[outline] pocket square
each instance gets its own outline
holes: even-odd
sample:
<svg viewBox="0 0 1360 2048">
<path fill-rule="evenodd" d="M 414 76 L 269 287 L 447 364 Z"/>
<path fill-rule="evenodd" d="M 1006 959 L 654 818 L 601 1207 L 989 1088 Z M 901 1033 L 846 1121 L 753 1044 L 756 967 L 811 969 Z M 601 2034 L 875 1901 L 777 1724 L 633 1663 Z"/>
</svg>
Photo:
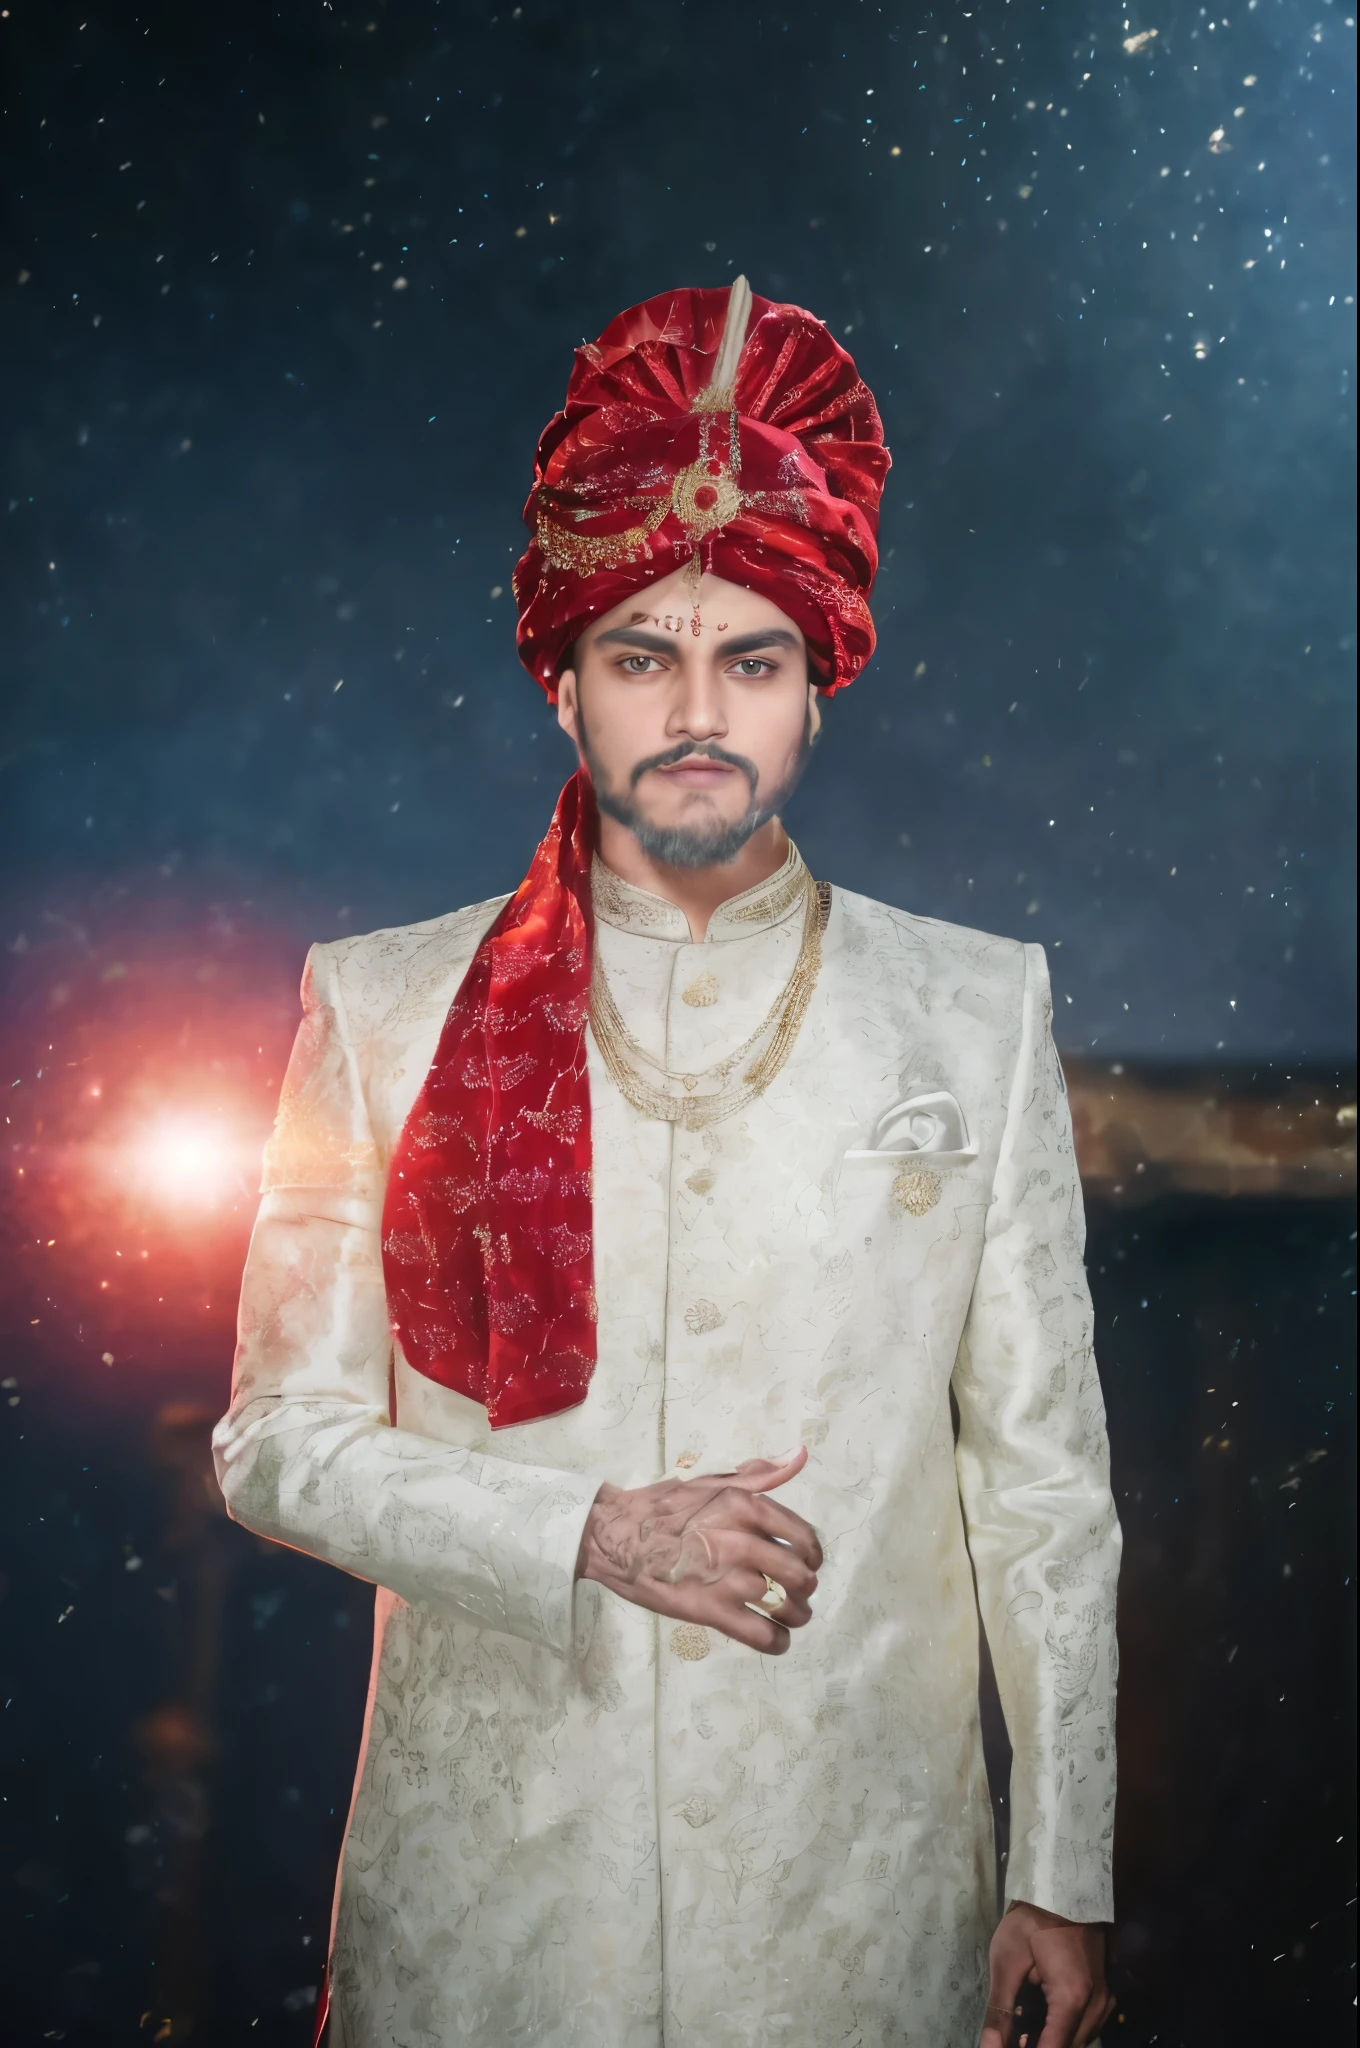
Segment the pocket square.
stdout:
<svg viewBox="0 0 1360 2048">
<path fill-rule="evenodd" d="M 902 1154 L 965 1153 L 971 1150 L 965 1118 L 957 1100 L 946 1091 L 935 1091 L 910 1097 L 890 1108 L 878 1120 L 871 1143 L 872 1150 L 884 1153 Z"/>
</svg>

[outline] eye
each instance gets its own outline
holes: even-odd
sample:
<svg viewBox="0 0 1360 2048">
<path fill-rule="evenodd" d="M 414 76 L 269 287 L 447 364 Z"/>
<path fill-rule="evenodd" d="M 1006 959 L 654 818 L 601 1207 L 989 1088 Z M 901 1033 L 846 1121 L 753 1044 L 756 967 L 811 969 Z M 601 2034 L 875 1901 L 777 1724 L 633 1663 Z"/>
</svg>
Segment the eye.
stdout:
<svg viewBox="0 0 1360 2048">
<path fill-rule="evenodd" d="M 747 657 L 740 659 L 733 664 L 733 672 L 744 678 L 754 678 L 771 672 L 776 664 L 767 659 L 759 657 Z"/>
<path fill-rule="evenodd" d="M 620 664 L 622 670 L 626 673 L 639 676 L 650 673 L 659 666 L 654 656 L 639 653 L 625 656 Z"/>
</svg>

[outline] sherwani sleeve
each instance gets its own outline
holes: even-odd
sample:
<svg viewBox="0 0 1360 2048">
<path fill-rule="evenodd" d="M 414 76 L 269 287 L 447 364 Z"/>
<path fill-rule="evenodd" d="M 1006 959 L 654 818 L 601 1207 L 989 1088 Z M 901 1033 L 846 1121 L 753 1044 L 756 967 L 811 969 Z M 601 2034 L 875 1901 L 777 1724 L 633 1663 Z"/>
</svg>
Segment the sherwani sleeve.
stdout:
<svg viewBox="0 0 1360 2048">
<path fill-rule="evenodd" d="M 978 1275 L 953 1378 L 960 1422 L 957 1451 L 959 1485 L 981 1609 L 1013 1751 L 1010 1791 L 1011 1831 L 1005 1894 L 1084 1923 L 1113 1918 L 1111 1860 L 1115 1785 L 1116 1585 L 1121 1539 L 1111 1491 L 1104 1409 L 1092 1346 L 1092 1312 L 1084 1265 L 1085 1225 L 1065 1084 L 1051 1034 L 1051 999 L 1043 948 L 1027 945 L 1022 1026 Z"/>
<path fill-rule="evenodd" d="M 573 1656 L 579 1650 L 575 1566 L 584 1523 L 603 1476 L 542 1468 L 475 1452 L 391 1425 L 392 1343 L 384 1285 L 380 1236 L 384 1183 L 333 955 L 318 946 L 309 955 L 303 986 L 304 1016 L 285 1078 L 243 1281 L 231 1406 L 213 1434 L 217 1475 L 231 1516 L 258 1534 L 311 1553 L 414 1602 Z"/>
</svg>

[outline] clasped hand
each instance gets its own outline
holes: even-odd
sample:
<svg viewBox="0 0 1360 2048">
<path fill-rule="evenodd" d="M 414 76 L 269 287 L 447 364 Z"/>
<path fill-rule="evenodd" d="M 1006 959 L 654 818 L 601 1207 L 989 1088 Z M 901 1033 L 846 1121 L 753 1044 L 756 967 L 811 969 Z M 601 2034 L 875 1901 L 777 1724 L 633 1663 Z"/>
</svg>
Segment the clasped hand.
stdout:
<svg viewBox="0 0 1360 2048">
<path fill-rule="evenodd" d="M 635 1490 L 603 1485 L 589 1513 L 577 1562 L 577 1576 L 595 1580 L 633 1603 L 663 1615 L 716 1630 L 760 1652 L 779 1656 L 790 1646 L 789 1630 L 807 1624 L 823 1554 L 815 1531 L 806 1520 L 768 1495 L 803 1469 L 808 1452 L 802 1447 L 782 1458 L 748 1460 L 731 1473 L 662 1481 Z M 749 1606 L 767 1595 L 766 1575 L 784 1589 L 787 1597 L 770 1618 Z"/>
<path fill-rule="evenodd" d="M 990 1953 L 991 1978 L 980 2048 L 1015 2048 L 1014 2008 L 1024 1982 L 1042 1987 L 1048 2016 L 1033 2048 L 1090 2048 L 1116 2005 L 1105 1980 L 1106 1929 L 1100 1924 L 1073 1923 L 1052 1912 L 1021 1901 L 1012 1903 L 993 1936 Z"/>
</svg>

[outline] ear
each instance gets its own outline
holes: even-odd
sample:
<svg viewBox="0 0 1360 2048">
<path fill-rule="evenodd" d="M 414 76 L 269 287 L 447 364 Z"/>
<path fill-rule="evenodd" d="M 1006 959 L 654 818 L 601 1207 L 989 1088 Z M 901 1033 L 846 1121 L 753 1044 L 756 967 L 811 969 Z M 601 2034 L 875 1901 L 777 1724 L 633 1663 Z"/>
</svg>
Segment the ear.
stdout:
<svg viewBox="0 0 1360 2048">
<path fill-rule="evenodd" d="M 808 715 L 809 727 L 808 736 L 810 741 L 816 739 L 822 724 L 822 716 L 817 682 L 808 681 L 809 704 Z"/>
<path fill-rule="evenodd" d="M 555 703 L 559 726 L 579 748 L 578 678 L 574 669 L 566 668 L 558 677 Z"/>
</svg>

